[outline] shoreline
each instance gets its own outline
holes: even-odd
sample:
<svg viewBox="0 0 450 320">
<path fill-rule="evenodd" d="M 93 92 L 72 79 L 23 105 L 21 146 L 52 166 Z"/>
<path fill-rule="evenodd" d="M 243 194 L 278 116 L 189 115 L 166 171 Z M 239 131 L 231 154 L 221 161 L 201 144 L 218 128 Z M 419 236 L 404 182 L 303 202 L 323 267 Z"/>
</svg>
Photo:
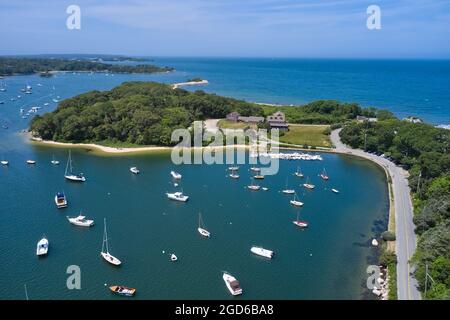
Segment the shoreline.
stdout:
<svg viewBox="0 0 450 320">
<path fill-rule="evenodd" d="M 172 84 L 172 88 L 175 89 L 176 89 L 183 86 L 203 85 L 209 84 L 208 80 L 202 80 L 200 81 L 191 81 L 178 83 Z"/>
</svg>

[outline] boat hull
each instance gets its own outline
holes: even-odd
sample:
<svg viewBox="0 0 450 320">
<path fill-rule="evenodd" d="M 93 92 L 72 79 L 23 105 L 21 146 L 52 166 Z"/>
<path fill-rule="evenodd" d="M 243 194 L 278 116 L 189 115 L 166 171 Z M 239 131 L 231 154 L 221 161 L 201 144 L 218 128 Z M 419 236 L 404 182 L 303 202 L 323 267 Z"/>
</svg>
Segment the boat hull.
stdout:
<svg viewBox="0 0 450 320">
<path fill-rule="evenodd" d="M 109 254 L 109 253 L 102 252 L 100 253 L 104 260 L 111 264 L 115 266 L 117 266 L 121 265 L 121 261 L 115 257 Z"/>
<path fill-rule="evenodd" d="M 79 177 L 81 176 L 69 175 L 64 175 L 65 179 L 70 181 L 77 182 L 85 182 L 86 180 L 87 179 L 83 176 Z"/>
<path fill-rule="evenodd" d="M 136 289 L 123 286 L 110 286 L 109 288 L 113 293 L 118 295 L 130 297 L 135 295 Z"/>
</svg>

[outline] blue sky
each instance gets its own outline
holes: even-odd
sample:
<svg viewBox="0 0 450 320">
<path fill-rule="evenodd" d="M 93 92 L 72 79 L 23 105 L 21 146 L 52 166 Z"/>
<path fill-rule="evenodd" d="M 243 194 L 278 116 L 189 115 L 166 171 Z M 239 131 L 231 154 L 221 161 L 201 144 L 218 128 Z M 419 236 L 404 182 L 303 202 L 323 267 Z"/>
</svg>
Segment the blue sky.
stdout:
<svg viewBox="0 0 450 320">
<path fill-rule="evenodd" d="M 103 53 L 156 56 L 210 56 L 317 57 L 400 58 L 450 58 L 450 0 L 390 0 L 386 1 L 344 0 L 139 0 L 38 0 L 0 0 L 0 54 L 77 53 Z M 382 30 L 370 30 L 366 29 L 367 8 L 371 3 L 381 7 Z M 81 7 L 81 30 L 67 30 L 66 25 L 66 9 L 71 3 Z"/>
</svg>

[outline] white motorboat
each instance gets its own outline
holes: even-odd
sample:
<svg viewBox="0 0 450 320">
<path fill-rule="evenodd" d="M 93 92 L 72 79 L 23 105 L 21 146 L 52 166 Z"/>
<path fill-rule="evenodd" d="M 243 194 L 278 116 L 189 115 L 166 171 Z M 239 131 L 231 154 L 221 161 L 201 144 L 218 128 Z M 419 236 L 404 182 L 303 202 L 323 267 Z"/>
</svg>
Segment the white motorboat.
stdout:
<svg viewBox="0 0 450 320">
<path fill-rule="evenodd" d="M 211 232 L 207 231 L 204 227 L 203 229 L 203 223 L 201 215 L 201 213 L 199 213 L 199 224 L 198 229 L 197 229 L 200 234 L 205 237 L 207 237 L 209 238 L 211 234 L 209 233 Z"/>
<path fill-rule="evenodd" d="M 140 172 L 138 168 L 136 167 L 131 167 L 130 170 L 133 174 L 139 174 Z"/>
<path fill-rule="evenodd" d="M 89 227 L 93 225 L 94 224 L 94 220 L 88 219 L 80 213 L 77 217 L 67 217 L 68 221 L 72 224 L 78 226 L 85 227 Z"/>
<path fill-rule="evenodd" d="M 34 160 L 27 160 L 26 163 L 29 164 L 36 164 L 36 161 Z"/>
<path fill-rule="evenodd" d="M 170 173 L 173 178 L 176 179 L 181 179 L 182 177 L 182 175 L 174 171 L 171 171 Z"/>
<path fill-rule="evenodd" d="M 233 179 L 237 179 L 241 176 L 238 175 L 240 174 L 233 173 L 229 174 L 229 177 Z"/>
<path fill-rule="evenodd" d="M 269 189 L 266 187 L 262 187 L 263 192 L 264 191 L 268 191 Z"/>
<path fill-rule="evenodd" d="M 106 217 L 104 220 L 104 231 L 102 247 L 101 256 L 109 263 L 116 266 L 122 265 L 120 260 L 109 253 L 108 241 L 106 223 Z"/>
<path fill-rule="evenodd" d="M 49 243 L 48 239 L 44 236 L 37 244 L 37 248 L 36 253 L 37 256 L 42 256 L 47 254 L 48 253 Z"/>
<path fill-rule="evenodd" d="M 177 256 L 176 256 L 173 252 L 170 256 L 171 261 L 174 262 L 178 260 Z"/>
<path fill-rule="evenodd" d="M 375 239 L 373 239 L 371 243 L 373 245 L 371 246 L 377 247 L 379 244 L 377 240 Z"/>
<path fill-rule="evenodd" d="M 1 164 L 6 166 L 7 164 L 8 166 L 9 162 L 5 160 L 1 160 L 3 161 L 0 161 Z"/>
<path fill-rule="evenodd" d="M 235 166 L 234 167 L 230 167 L 227 169 L 231 171 L 235 171 L 239 170 L 239 167 Z"/>
<path fill-rule="evenodd" d="M 65 194 L 62 192 L 58 192 L 55 196 L 55 203 L 58 209 L 61 208 L 66 208 L 68 204 Z"/>
<path fill-rule="evenodd" d="M 294 194 L 294 199 L 289 201 L 291 202 L 290 203 L 295 206 L 303 206 L 304 203 L 300 201 L 297 200 L 297 196 L 295 192 Z"/>
<path fill-rule="evenodd" d="M 251 167 L 250 170 L 255 172 L 259 172 L 262 170 L 259 168 L 255 167 Z"/>
<path fill-rule="evenodd" d="M 53 99 L 51 100 L 55 103 L 58 103 L 60 101 L 57 99 Z"/>
<path fill-rule="evenodd" d="M 189 198 L 190 197 L 182 194 L 184 193 L 180 192 L 176 192 L 174 193 L 166 193 L 167 197 L 172 200 L 184 202 L 186 202 Z"/>
<path fill-rule="evenodd" d="M 264 178 L 264 176 L 262 175 L 256 175 L 252 178 L 256 179 L 261 180 L 265 179 Z"/>
<path fill-rule="evenodd" d="M 263 247 L 252 246 L 250 250 L 253 253 L 257 255 L 271 259 L 273 256 L 274 252 L 270 250 L 262 248 Z"/>
<path fill-rule="evenodd" d="M 330 190 L 335 193 L 339 193 L 339 190 L 333 188 L 333 189 Z"/>
<path fill-rule="evenodd" d="M 67 163 L 64 177 L 68 180 L 76 182 L 85 182 L 86 180 L 86 179 L 82 173 L 76 174 L 73 173 L 73 168 L 72 163 L 71 152 L 69 149 L 69 155 Z"/>
<path fill-rule="evenodd" d="M 241 295 L 242 293 L 242 289 L 238 280 L 233 276 L 225 272 L 223 274 L 223 279 L 227 287 L 231 294 L 235 296 L 237 295 Z"/>
</svg>

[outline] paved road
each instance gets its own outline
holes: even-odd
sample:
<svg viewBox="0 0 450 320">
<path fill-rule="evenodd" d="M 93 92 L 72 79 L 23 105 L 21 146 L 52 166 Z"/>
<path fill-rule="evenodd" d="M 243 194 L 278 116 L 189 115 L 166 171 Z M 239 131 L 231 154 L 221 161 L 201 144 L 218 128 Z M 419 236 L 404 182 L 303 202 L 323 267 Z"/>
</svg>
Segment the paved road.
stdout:
<svg viewBox="0 0 450 320">
<path fill-rule="evenodd" d="M 397 291 L 399 300 L 417 300 L 421 299 L 420 293 L 417 288 L 417 282 L 411 274 L 412 268 L 409 262 L 416 248 L 416 236 L 414 232 L 413 215 L 413 208 L 410 197 L 410 191 L 407 179 L 407 172 L 393 163 L 381 157 L 367 153 L 362 150 L 349 148 L 341 142 L 339 135 L 340 129 L 331 132 L 331 139 L 336 148 L 336 152 L 357 155 L 372 160 L 387 169 L 391 177 L 394 197 L 395 216 L 396 226 L 396 252 L 398 261 L 397 268 Z"/>
</svg>

